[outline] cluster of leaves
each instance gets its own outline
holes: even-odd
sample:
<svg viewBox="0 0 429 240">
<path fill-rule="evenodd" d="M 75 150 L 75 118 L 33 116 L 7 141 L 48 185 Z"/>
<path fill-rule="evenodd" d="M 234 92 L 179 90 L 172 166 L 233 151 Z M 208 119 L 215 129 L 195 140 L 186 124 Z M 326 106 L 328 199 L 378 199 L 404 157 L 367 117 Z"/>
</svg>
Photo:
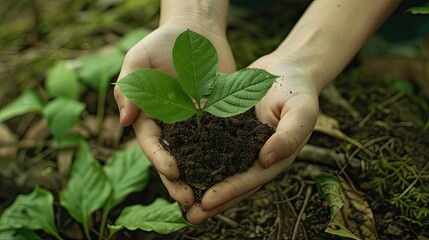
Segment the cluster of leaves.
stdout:
<svg viewBox="0 0 429 240">
<path fill-rule="evenodd" d="M 68 183 L 59 196 L 60 203 L 76 221 L 82 224 L 87 239 L 91 239 L 89 231 L 89 223 L 91 215 L 98 209 L 102 209 L 102 216 L 99 234 L 100 238 L 104 233 L 104 229 L 109 212 L 116 206 L 123 201 L 128 194 L 144 189 L 148 183 L 150 162 L 142 152 L 139 146 L 114 153 L 103 166 L 94 158 L 89 147 L 85 142 L 81 142 L 75 161 L 72 167 Z M 32 193 L 18 196 L 12 205 L 5 209 L 0 219 L 0 239 L 12 239 L 19 236 L 25 239 L 42 239 L 32 230 L 42 230 L 58 239 L 62 239 L 56 228 L 53 207 L 54 198 L 52 193 L 42 188 L 36 187 Z M 181 215 L 181 210 L 177 203 L 170 203 L 163 199 L 158 199 L 148 206 L 138 205 L 126 207 L 113 225 L 109 226 L 110 232 L 109 238 L 119 230 L 126 228 L 131 230 L 140 229 L 148 231 L 155 230 L 161 233 L 170 233 L 188 225 Z"/>
<path fill-rule="evenodd" d="M 206 111 L 218 117 L 228 117 L 242 113 L 250 108 L 263 97 L 270 88 L 277 77 L 264 70 L 247 68 L 230 74 L 221 73 L 217 71 L 218 57 L 216 50 L 210 41 L 204 37 L 190 30 L 186 30 L 178 36 L 175 42 L 172 53 L 174 68 L 178 76 L 177 80 L 165 73 L 155 69 L 141 69 L 130 74 L 117 83 L 123 94 L 148 114 L 166 123 L 171 123 L 188 119 L 195 115 L 199 125 L 202 112 Z"/>
<path fill-rule="evenodd" d="M 53 147 L 58 149 L 78 145 L 78 152 L 71 169 L 70 176 L 66 185 L 59 195 L 59 202 L 77 222 L 82 224 L 87 239 L 91 238 L 89 229 L 91 216 L 95 211 L 102 209 L 102 218 L 98 233 L 101 239 L 105 233 L 106 220 L 110 211 L 125 199 L 128 194 L 144 189 L 148 181 L 149 162 L 139 147 L 132 148 L 113 153 L 102 167 L 94 157 L 83 137 L 78 133 L 71 133 L 70 128 L 78 123 L 83 124 L 80 117 L 86 105 L 78 100 L 86 85 L 98 91 L 99 95 L 97 116 L 100 127 L 104 116 L 104 105 L 106 94 L 110 81 L 118 74 L 125 54 L 128 49 L 150 32 L 146 29 L 139 29 L 126 35 L 118 45 L 104 52 L 86 55 L 75 61 L 59 61 L 48 71 L 45 83 L 46 90 L 49 95 L 49 100 L 43 98 L 39 92 L 33 89 L 27 89 L 19 97 L 0 109 L 0 122 L 28 113 L 38 113 L 47 120 L 49 129 L 54 139 L 52 143 Z M 46 189 L 36 187 L 32 193 L 20 195 L 15 199 L 14 203 L 3 211 L 0 220 L 0 239 L 42 239 L 33 231 L 42 230 L 58 239 L 62 239 L 56 228 L 53 210 L 54 195 Z M 168 233 L 188 225 L 182 216 L 180 208 L 176 203 L 171 204 L 162 199 L 158 199 L 148 206 L 131 206 L 124 209 L 114 225 L 110 226 L 110 236 L 119 230 L 125 228 L 132 230 L 139 229 L 148 231 L 153 230 L 162 233 Z"/>
<path fill-rule="evenodd" d="M 429 226 L 429 208 L 427 207 L 429 203 L 429 188 L 420 178 L 422 174 L 427 173 L 427 167 L 422 168 L 414 164 L 410 163 L 411 158 L 408 156 L 401 157 L 391 153 L 389 154 L 381 154 L 379 160 L 374 163 L 372 167 L 376 175 L 371 178 L 375 191 L 389 201 L 394 206 L 400 209 L 402 214 L 401 217 L 409 222 L 423 226 Z"/>
<path fill-rule="evenodd" d="M 423 4 L 420 6 L 412 7 L 408 9 L 408 12 L 411 12 L 413 14 L 429 14 L 429 2 L 428 2 L 424 4 Z"/>
<path fill-rule="evenodd" d="M 79 140 L 79 136 L 69 134 L 68 131 L 73 125 L 79 122 L 80 115 L 85 108 L 85 104 L 79 101 L 80 95 L 88 86 L 98 92 L 97 123 L 97 135 L 100 130 L 104 115 L 106 93 L 111 80 L 119 73 L 126 51 L 130 48 L 140 39 L 147 35 L 151 31 L 147 29 L 138 29 L 126 35 L 118 45 L 102 52 L 85 55 L 76 61 L 70 61 L 60 60 L 48 71 L 45 82 L 45 88 L 51 98 L 48 102 L 34 89 L 27 89 L 16 99 L 0 109 L 0 123 L 14 117 L 31 112 L 40 114 L 47 119 L 49 128 L 57 143 L 73 141 L 76 144 Z"/>
</svg>

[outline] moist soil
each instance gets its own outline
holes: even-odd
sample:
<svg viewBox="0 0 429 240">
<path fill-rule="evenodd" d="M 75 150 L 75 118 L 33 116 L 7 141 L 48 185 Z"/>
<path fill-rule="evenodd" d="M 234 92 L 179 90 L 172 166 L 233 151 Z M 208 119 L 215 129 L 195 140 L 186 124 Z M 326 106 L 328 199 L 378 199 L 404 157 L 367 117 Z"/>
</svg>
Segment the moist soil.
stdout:
<svg viewBox="0 0 429 240">
<path fill-rule="evenodd" d="M 234 174 L 243 172 L 253 166 L 258 158 L 260 150 L 268 138 L 273 134 L 274 130 L 266 124 L 262 124 L 256 117 L 253 109 L 242 114 L 227 118 L 220 118 L 207 113 L 203 114 L 201 120 L 201 126 L 198 128 L 196 118 L 172 124 L 161 124 L 163 130 L 160 142 L 177 160 L 181 180 L 190 185 L 193 191 L 196 202 L 200 202 L 205 191 L 215 184 Z"/>
</svg>

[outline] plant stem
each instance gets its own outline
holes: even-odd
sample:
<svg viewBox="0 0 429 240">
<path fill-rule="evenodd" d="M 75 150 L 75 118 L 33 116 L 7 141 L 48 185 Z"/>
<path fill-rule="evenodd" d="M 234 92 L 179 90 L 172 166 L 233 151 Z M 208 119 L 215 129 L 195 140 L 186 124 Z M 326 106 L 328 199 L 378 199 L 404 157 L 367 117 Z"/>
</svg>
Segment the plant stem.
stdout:
<svg viewBox="0 0 429 240">
<path fill-rule="evenodd" d="M 82 227 L 84 227 L 84 232 L 87 239 L 91 240 L 91 238 L 89 232 L 89 228 L 88 224 L 86 224 Z"/>
<path fill-rule="evenodd" d="M 103 211 L 101 221 L 100 230 L 98 240 L 101 240 L 104 233 L 106 223 L 108 215 L 108 212 L 111 210 L 110 209 L 105 209 L 107 208 L 103 209 Z"/>
<path fill-rule="evenodd" d="M 97 124 L 96 135 L 98 136 L 101 130 L 104 116 L 105 106 L 105 100 L 107 89 L 107 88 L 100 90 L 98 97 L 97 112 Z"/>
<path fill-rule="evenodd" d="M 196 118 L 198 129 L 202 128 L 201 127 L 201 122 L 202 110 L 198 109 L 198 111 L 196 115 Z"/>
</svg>

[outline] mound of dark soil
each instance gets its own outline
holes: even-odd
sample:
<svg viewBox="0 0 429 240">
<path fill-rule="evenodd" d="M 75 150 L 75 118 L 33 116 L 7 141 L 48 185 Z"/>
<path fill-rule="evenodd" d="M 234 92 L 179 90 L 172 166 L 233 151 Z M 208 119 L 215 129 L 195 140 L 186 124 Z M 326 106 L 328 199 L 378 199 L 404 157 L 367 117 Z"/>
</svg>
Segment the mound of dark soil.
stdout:
<svg viewBox="0 0 429 240">
<path fill-rule="evenodd" d="M 197 202 L 201 201 L 202 196 L 207 189 L 229 176 L 245 171 L 254 165 L 258 158 L 259 152 L 266 140 L 273 134 L 274 130 L 269 126 L 260 122 L 256 118 L 252 109 L 241 115 L 226 118 L 219 118 L 209 114 L 203 114 L 201 121 L 201 127 L 198 128 L 195 117 L 189 120 L 171 124 L 162 124 L 163 134 L 160 141 L 169 152 L 176 158 L 180 172 L 181 179 L 192 187 Z"/>
</svg>

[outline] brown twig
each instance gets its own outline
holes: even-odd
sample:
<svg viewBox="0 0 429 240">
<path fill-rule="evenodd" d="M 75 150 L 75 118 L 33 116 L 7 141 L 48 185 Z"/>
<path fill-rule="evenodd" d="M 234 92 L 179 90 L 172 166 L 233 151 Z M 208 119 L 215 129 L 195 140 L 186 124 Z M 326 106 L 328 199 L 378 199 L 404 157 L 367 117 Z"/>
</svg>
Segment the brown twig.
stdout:
<svg viewBox="0 0 429 240">
<path fill-rule="evenodd" d="M 227 217 L 221 214 L 219 214 L 213 217 L 220 221 L 233 228 L 237 228 L 239 225 L 239 224 L 230 218 Z"/>
<path fill-rule="evenodd" d="M 301 209 L 295 223 L 294 230 L 293 228 L 292 240 L 295 240 L 297 236 L 298 232 L 298 230 L 302 216 L 305 210 L 306 206 L 308 203 L 310 197 L 312 193 L 312 187 L 310 186 L 308 186 L 306 190 L 306 193 L 302 208 Z"/>
</svg>

